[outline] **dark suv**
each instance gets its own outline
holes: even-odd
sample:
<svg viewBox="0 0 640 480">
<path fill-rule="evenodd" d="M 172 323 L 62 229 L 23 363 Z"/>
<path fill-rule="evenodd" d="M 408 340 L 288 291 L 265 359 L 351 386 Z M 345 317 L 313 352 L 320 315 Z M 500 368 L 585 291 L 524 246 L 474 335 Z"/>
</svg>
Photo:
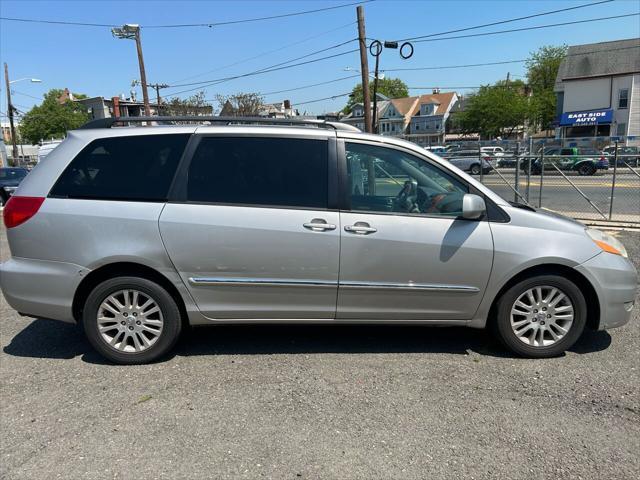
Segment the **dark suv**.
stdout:
<svg viewBox="0 0 640 480">
<path fill-rule="evenodd" d="M 18 167 L 9 167 L 5 168 L 0 168 L 0 205 L 4 205 L 19 185 L 29 172 L 26 168 Z"/>
<path fill-rule="evenodd" d="M 601 153 L 594 149 L 573 147 L 552 147 L 544 150 L 544 166 L 545 170 L 555 170 L 554 166 L 563 171 L 576 171 L 580 176 L 593 175 L 599 170 L 607 170 L 609 167 L 609 163 L 606 157 Z M 531 173 L 538 176 L 541 172 L 541 158 L 540 156 L 532 160 L 531 169 Z M 524 160 L 521 164 L 521 169 L 526 172 L 528 168 L 528 162 Z"/>
</svg>

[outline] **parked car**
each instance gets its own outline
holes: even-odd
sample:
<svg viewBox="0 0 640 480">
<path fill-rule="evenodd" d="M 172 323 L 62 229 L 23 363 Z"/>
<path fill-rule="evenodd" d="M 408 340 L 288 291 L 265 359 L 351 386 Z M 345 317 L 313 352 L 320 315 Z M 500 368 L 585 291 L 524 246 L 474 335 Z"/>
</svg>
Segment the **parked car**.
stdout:
<svg viewBox="0 0 640 480">
<path fill-rule="evenodd" d="M 618 146 L 618 166 L 625 166 L 625 163 L 633 167 L 637 167 L 640 166 L 640 147 L 636 146 Z M 606 156 L 606 157 L 612 165 L 615 155 L 615 145 L 606 147 L 603 149 L 602 154 Z"/>
<path fill-rule="evenodd" d="M 499 146 L 485 146 L 480 149 L 482 153 L 485 153 L 489 155 L 493 158 L 501 157 L 505 156 L 505 152 L 503 148 Z"/>
<path fill-rule="evenodd" d="M 24 178 L 30 173 L 28 169 L 21 167 L 6 167 L 4 168 L 0 168 L 0 204 L 3 205 L 5 204 Z"/>
<path fill-rule="evenodd" d="M 555 170 L 554 165 L 561 170 L 566 171 L 576 171 L 580 176 L 593 175 L 600 170 L 607 170 L 609 166 L 607 158 L 601 153 L 594 149 L 574 147 L 552 147 L 544 150 L 544 160 L 545 170 Z M 532 160 L 531 169 L 531 174 L 538 175 L 541 173 L 541 156 Z M 521 162 L 521 169 L 526 172 L 528 169 L 528 160 Z"/>
<path fill-rule="evenodd" d="M 57 140 L 55 141 L 51 141 L 43 143 L 38 149 L 38 157 L 37 161 L 39 162 L 45 159 L 48 155 L 52 151 L 61 143 L 61 140 Z"/>
<path fill-rule="evenodd" d="M 446 146 L 436 145 L 434 146 L 428 146 L 424 147 L 425 149 L 430 151 L 434 153 L 445 153 L 449 150 L 448 149 Z"/>
<path fill-rule="evenodd" d="M 412 143 L 388 137 L 366 135 L 345 124 L 290 120 L 211 117 L 210 122 L 233 121 L 235 125 L 188 125 L 109 128 L 113 118 L 93 122 L 74 132 L 46 158 L 46 168 L 36 168 L 26 177 L 3 211 L 11 257 L 0 265 L 0 286 L 8 303 L 23 315 L 81 324 L 91 344 L 108 360 L 126 365 L 156 361 L 172 349 L 184 325 L 212 325 L 230 323 L 383 323 L 489 327 L 514 353 L 529 357 L 556 356 L 572 346 L 586 327 L 602 330 L 627 324 L 633 311 L 638 278 L 622 244 L 616 238 L 559 215 L 508 202 L 460 169 Z"/>
<path fill-rule="evenodd" d="M 444 158 L 452 164 L 464 171 L 471 173 L 473 175 L 480 175 L 482 169 L 482 174 L 489 174 L 493 169 L 494 160 L 488 155 L 483 155 L 481 158 L 477 150 L 459 150 Z"/>
</svg>

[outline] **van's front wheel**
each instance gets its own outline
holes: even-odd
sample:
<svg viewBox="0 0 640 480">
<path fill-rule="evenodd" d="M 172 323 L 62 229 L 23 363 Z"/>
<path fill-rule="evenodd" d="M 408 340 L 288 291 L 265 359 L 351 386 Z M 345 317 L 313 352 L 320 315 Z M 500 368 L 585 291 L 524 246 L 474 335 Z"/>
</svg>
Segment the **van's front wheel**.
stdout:
<svg viewBox="0 0 640 480">
<path fill-rule="evenodd" d="M 557 275 L 541 275 L 524 280 L 513 286 L 502 295 L 497 304 L 497 315 L 494 326 L 498 336 L 507 348 L 522 356 L 533 358 L 540 358 L 557 356 L 572 346 L 583 332 L 586 322 L 587 309 L 585 300 L 579 288 L 572 281 Z"/>
<path fill-rule="evenodd" d="M 136 277 L 118 277 L 103 282 L 96 286 L 87 298 L 83 312 L 83 323 L 86 335 L 94 348 L 112 362 L 122 364 L 142 364 L 156 360 L 168 352 L 178 339 L 181 328 L 180 311 L 175 301 L 167 291 L 157 284 L 147 279 Z"/>
</svg>

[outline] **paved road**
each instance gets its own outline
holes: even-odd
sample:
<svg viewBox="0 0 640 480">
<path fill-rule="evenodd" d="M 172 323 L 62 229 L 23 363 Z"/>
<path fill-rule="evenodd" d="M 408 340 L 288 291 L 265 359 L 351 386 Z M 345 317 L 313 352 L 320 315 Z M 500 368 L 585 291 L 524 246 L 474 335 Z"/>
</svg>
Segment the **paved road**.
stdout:
<svg viewBox="0 0 640 480">
<path fill-rule="evenodd" d="M 76 327 L 43 320 L 20 318 L 2 299 L 0 344 L 0 479 L 203 479 L 207 478 L 338 479 L 624 479 L 637 478 L 640 471 L 640 319 L 637 312 L 629 325 L 613 331 L 586 334 L 565 357 L 538 361 L 508 357 L 483 331 L 408 327 L 274 326 L 221 327 L 195 330 L 180 343 L 176 356 L 162 363 L 148 366 L 125 367 L 106 365 L 90 348 Z M 640 261 L 640 234 L 620 233 L 636 262 Z M 8 257 L 5 234 L 0 230 L 1 257 Z"/>
<path fill-rule="evenodd" d="M 584 198 L 575 189 L 570 182 L 577 186 L 607 217 L 609 213 L 613 176 L 611 172 L 587 177 L 581 177 L 574 174 L 568 175 L 568 180 L 558 173 L 554 172 L 545 172 L 544 177 L 532 176 L 529 185 L 529 200 L 535 207 L 539 205 L 540 187 L 542 183 L 542 206 L 580 218 L 602 220 L 602 215 Z M 621 170 L 616 176 L 614 199 L 613 220 L 640 222 L 640 177 L 630 172 Z M 483 183 L 508 200 L 514 200 L 514 191 L 506 185 L 515 186 L 515 177 L 513 169 L 499 170 L 504 179 L 494 172 L 483 177 Z M 519 182 L 521 195 L 526 196 L 527 184 L 526 175 L 522 175 Z"/>
</svg>

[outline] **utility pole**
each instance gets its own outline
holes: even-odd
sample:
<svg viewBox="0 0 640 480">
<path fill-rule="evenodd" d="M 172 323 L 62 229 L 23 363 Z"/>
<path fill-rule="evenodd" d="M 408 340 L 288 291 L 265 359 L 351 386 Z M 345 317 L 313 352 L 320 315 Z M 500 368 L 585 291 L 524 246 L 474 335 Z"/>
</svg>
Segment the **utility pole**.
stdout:
<svg viewBox="0 0 640 480">
<path fill-rule="evenodd" d="M 145 68 L 141 43 L 140 26 L 136 24 L 126 24 L 122 27 L 118 27 L 111 30 L 114 37 L 122 39 L 134 39 L 136 43 L 137 53 L 139 65 L 141 86 L 142 90 L 144 107 L 146 116 L 151 116 L 151 113 L 148 94 Z"/>
<path fill-rule="evenodd" d="M 167 88 L 170 86 L 167 84 L 160 84 L 156 83 L 154 84 L 150 84 L 149 87 L 154 88 L 156 91 L 156 100 L 158 111 L 158 115 L 160 115 L 160 101 L 161 103 L 160 89 Z"/>
<path fill-rule="evenodd" d="M 151 112 L 150 107 L 147 87 L 146 74 L 141 43 L 140 30 L 139 25 L 135 31 L 135 38 L 141 79 L 143 98 L 145 113 L 146 116 L 151 116 Z"/>
<path fill-rule="evenodd" d="M 14 108 L 12 104 L 11 98 L 10 83 L 7 63 L 5 61 L 4 66 L 5 77 L 7 96 L 7 105 L 10 128 L 12 143 L 12 163 L 16 166 L 18 157 L 17 137 L 14 122 Z"/>
<path fill-rule="evenodd" d="M 369 88 L 369 75 L 367 51 L 365 27 L 364 10 L 364 6 L 358 6 L 357 9 L 358 36 L 359 42 L 362 82 L 363 94 L 364 112 L 365 132 L 372 133 L 371 110 L 371 104 Z"/>
</svg>

